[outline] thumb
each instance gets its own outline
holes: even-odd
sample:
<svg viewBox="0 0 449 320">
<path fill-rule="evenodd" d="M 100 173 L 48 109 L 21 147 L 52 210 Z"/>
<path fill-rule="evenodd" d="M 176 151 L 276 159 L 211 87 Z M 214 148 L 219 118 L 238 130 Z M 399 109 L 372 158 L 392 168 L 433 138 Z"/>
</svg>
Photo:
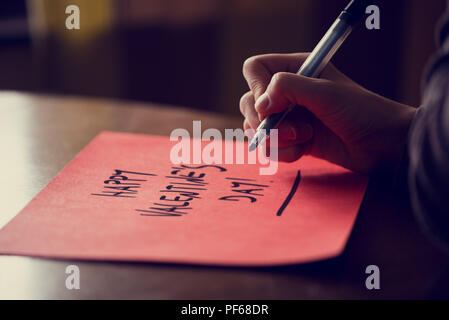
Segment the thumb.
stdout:
<svg viewBox="0 0 449 320">
<path fill-rule="evenodd" d="M 273 76 L 265 92 L 256 100 L 255 105 L 256 111 L 263 117 L 273 113 L 277 113 L 287 109 L 290 105 L 295 104 L 303 106 L 313 113 L 318 118 L 335 110 L 339 106 L 334 102 L 338 101 L 337 96 L 337 91 L 333 82 L 325 79 L 310 78 L 287 72 L 279 72 Z"/>
</svg>

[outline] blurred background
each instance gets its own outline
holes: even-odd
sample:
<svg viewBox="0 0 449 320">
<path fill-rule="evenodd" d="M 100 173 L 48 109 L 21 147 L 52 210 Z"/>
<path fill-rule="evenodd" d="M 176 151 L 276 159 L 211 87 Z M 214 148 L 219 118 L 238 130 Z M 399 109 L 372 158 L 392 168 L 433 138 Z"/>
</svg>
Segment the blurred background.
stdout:
<svg viewBox="0 0 449 320">
<path fill-rule="evenodd" d="M 49 94 L 94 96 L 154 102 L 238 114 L 238 103 L 241 95 L 248 90 L 241 73 L 242 64 L 247 57 L 258 54 L 276 52 L 280 53 L 310 51 L 349 0 L 66 0 L 1 0 L 0 5 L 0 90 L 16 90 Z M 420 96 L 420 79 L 427 60 L 436 47 L 435 24 L 445 8 L 445 0 L 415 0 L 371 1 L 380 7 L 381 30 L 367 30 L 362 22 L 333 59 L 334 64 L 345 73 L 369 89 L 393 99 L 419 106 Z M 65 7 L 74 3 L 80 7 L 80 30 L 67 30 L 65 26 Z"/>
</svg>

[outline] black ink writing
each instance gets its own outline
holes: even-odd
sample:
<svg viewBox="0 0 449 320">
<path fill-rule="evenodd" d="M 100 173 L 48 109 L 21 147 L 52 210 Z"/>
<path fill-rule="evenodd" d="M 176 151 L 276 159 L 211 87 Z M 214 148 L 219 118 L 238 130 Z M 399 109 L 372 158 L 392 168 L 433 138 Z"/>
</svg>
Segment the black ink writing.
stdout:
<svg viewBox="0 0 449 320">
<path fill-rule="evenodd" d="M 104 181 L 103 189 L 101 193 L 93 193 L 90 195 L 97 196 L 117 197 L 128 198 L 135 198 L 138 192 L 138 190 L 141 186 L 143 181 L 144 183 L 148 179 L 142 179 L 142 176 L 146 177 L 149 176 L 156 176 L 155 174 L 132 171 L 121 170 L 115 169 L 113 174 L 108 179 Z"/>
<path fill-rule="evenodd" d="M 234 194 L 226 196 L 221 197 L 217 200 L 230 201 L 240 201 L 240 199 L 247 199 L 252 203 L 257 201 L 258 197 L 263 196 L 263 191 L 270 186 L 267 185 L 252 183 L 255 179 L 235 178 L 227 177 L 226 179 L 230 180 L 231 186 L 231 192 L 238 194 L 236 195 Z"/>
<path fill-rule="evenodd" d="M 207 165 L 193 166 L 181 165 L 176 167 L 172 167 L 169 175 L 165 177 L 170 181 L 166 187 L 158 192 L 163 194 L 159 197 L 159 202 L 156 202 L 146 209 L 135 209 L 143 216 L 158 216 L 175 217 L 182 216 L 189 213 L 189 210 L 192 210 L 191 203 L 194 199 L 201 199 L 201 192 L 208 191 L 207 187 L 210 183 L 205 180 L 206 176 L 205 170 L 210 168 L 217 169 L 221 172 L 227 171 L 226 168 L 214 165 Z"/>
</svg>

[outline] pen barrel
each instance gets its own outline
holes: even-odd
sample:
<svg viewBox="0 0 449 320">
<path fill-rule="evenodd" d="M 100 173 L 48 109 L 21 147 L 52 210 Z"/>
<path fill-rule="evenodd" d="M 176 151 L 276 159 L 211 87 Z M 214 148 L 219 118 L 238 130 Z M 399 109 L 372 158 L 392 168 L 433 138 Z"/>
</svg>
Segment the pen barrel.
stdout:
<svg viewBox="0 0 449 320">
<path fill-rule="evenodd" d="M 296 105 L 290 105 L 287 109 L 281 112 L 271 114 L 262 121 L 259 125 L 257 129 L 257 131 L 264 130 L 266 135 L 270 135 L 271 130 L 273 129 L 277 129 L 278 126 L 283 119 L 284 119 L 288 112 L 292 110 Z"/>
<path fill-rule="evenodd" d="M 352 26 L 346 21 L 339 17 L 332 25 L 302 65 L 297 74 L 308 77 L 317 78 L 321 72 L 352 30 Z"/>
</svg>

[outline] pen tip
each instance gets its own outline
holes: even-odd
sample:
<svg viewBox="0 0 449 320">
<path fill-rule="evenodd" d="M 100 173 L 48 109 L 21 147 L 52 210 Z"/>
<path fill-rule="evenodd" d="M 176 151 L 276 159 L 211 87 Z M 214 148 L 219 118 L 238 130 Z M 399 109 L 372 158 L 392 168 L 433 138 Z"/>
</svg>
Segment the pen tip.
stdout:
<svg viewBox="0 0 449 320">
<path fill-rule="evenodd" d="M 263 131 L 258 131 L 251 141 L 248 149 L 249 151 L 250 152 L 256 149 L 259 145 L 263 139 L 263 135 L 262 137 Z"/>
<path fill-rule="evenodd" d="M 257 145 L 258 144 L 254 142 L 252 143 L 251 143 L 248 149 L 249 151 L 250 152 L 256 149 Z"/>
</svg>

